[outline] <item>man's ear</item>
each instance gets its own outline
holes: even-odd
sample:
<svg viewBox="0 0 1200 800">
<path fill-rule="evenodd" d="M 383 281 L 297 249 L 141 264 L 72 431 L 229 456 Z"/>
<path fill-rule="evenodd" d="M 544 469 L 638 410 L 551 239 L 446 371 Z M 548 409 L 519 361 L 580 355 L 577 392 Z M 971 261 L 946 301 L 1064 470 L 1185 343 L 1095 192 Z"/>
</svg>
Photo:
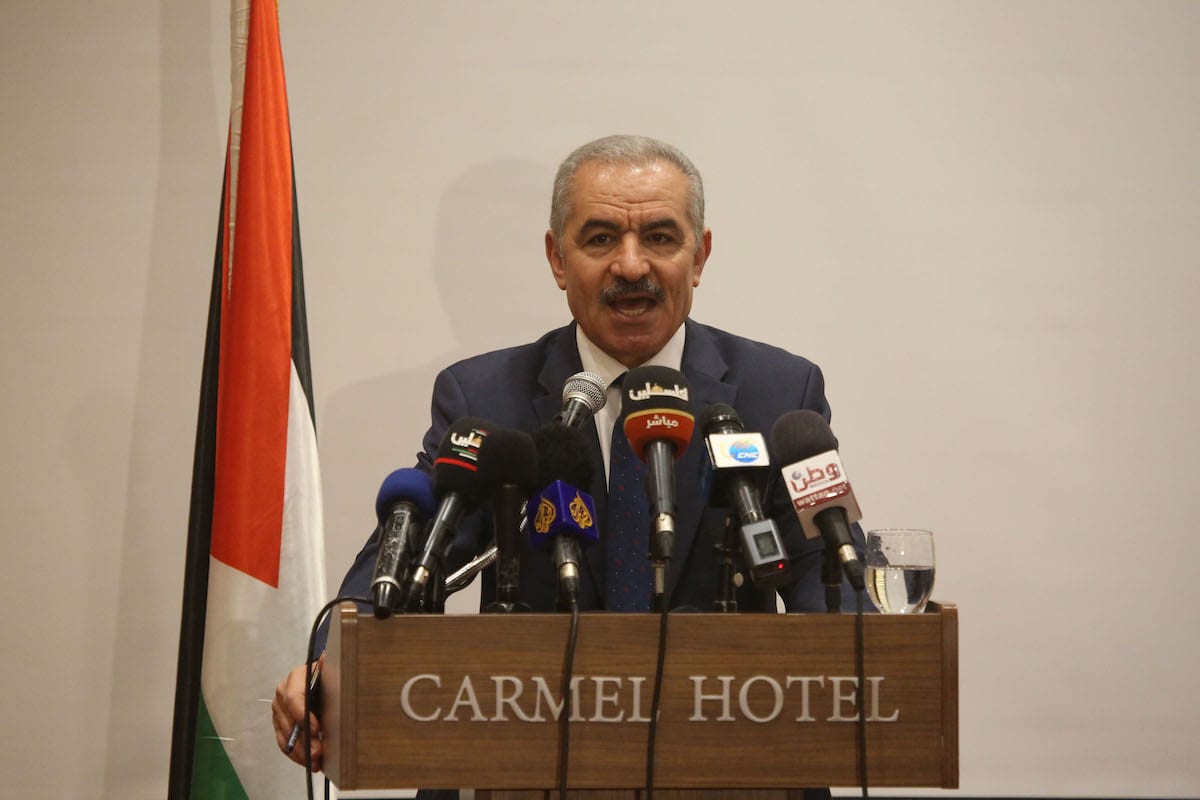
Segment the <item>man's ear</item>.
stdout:
<svg viewBox="0 0 1200 800">
<path fill-rule="evenodd" d="M 711 253 L 712 247 L 712 233 L 711 229 L 706 229 L 702 235 L 701 246 L 696 249 L 693 258 L 693 264 L 692 283 L 693 287 L 698 287 L 703 269 Z"/>
<path fill-rule="evenodd" d="M 565 290 L 566 286 L 566 277 L 564 261 L 558 245 L 553 236 L 553 232 L 548 230 L 545 235 L 545 245 L 546 257 L 551 269 L 551 271 L 559 288 Z"/>
</svg>

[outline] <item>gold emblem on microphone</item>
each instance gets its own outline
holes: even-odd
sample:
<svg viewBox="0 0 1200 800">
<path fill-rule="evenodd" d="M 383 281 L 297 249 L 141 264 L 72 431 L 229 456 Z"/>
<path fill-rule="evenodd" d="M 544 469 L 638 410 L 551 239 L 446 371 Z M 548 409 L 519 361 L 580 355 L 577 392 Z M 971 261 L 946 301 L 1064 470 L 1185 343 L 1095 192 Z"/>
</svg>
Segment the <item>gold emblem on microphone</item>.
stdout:
<svg viewBox="0 0 1200 800">
<path fill-rule="evenodd" d="M 540 500 L 537 513 L 534 520 L 534 529 L 540 534 L 547 534 L 556 517 L 555 505 L 548 499 L 543 496 Z"/>
<path fill-rule="evenodd" d="M 587 508 L 585 502 L 577 491 L 576 498 L 572 500 L 568 507 L 573 520 L 582 529 L 590 528 L 593 524 L 592 517 Z"/>
</svg>

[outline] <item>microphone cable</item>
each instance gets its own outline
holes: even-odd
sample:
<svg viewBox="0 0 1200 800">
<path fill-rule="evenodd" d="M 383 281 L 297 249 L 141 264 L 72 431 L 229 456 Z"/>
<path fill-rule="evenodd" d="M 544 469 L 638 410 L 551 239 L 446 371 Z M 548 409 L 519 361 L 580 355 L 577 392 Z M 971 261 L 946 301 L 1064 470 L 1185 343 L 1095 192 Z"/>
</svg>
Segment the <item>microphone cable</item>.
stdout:
<svg viewBox="0 0 1200 800">
<path fill-rule="evenodd" d="M 580 614 L 577 602 L 573 600 L 570 607 L 571 614 L 560 691 L 563 699 L 559 720 L 558 779 L 558 795 L 561 800 L 566 800 L 567 796 L 570 740 L 569 722 L 573 712 L 571 684 L 572 684 Z"/>
<path fill-rule="evenodd" d="M 857 603 L 855 630 L 856 665 L 858 682 L 857 705 L 858 770 L 862 798 L 869 798 L 867 773 L 866 730 L 866 710 L 864 706 L 864 698 L 866 691 L 864 632 L 864 611 L 863 590 L 859 589 L 855 591 Z"/>
<path fill-rule="evenodd" d="M 660 705 L 664 670 L 669 611 L 669 605 L 664 596 L 660 618 L 654 681 L 648 731 L 646 770 L 646 800 L 653 800 L 654 786 L 654 764 L 657 721 Z"/>
<path fill-rule="evenodd" d="M 333 608 L 345 602 L 353 602 L 360 606 L 372 607 L 373 603 L 369 598 L 350 596 L 339 596 L 325 604 L 317 614 L 311 627 L 306 652 L 306 677 L 304 703 L 304 714 L 301 726 L 304 740 L 306 791 L 307 800 L 314 800 L 312 763 L 311 732 L 308 722 L 309 715 L 316 710 L 318 697 L 314 694 L 319 687 L 319 675 L 314 675 L 315 653 L 316 638 L 321 627 L 329 616 Z M 324 799 L 330 800 L 330 780 L 324 776 Z"/>
</svg>

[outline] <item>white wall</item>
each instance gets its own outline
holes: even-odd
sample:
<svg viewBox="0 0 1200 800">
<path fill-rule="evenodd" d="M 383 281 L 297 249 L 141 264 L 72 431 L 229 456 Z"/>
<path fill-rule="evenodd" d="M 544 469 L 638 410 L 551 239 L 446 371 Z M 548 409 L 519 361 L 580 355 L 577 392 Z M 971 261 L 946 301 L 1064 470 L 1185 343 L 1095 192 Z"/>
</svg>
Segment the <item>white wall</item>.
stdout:
<svg viewBox="0 0 1200 800">
<path fill-rule="evenodd" d="M 835 4 L 768 2 L 306 2 L 281 3 L 300 203 L 332 589 L 372 524 L 372 501 L 382 475 L 411 461 L 427 422 L 431 376 L 453 358 L 528 339 L 568 317 L 541 256 L 550 180 L 558 160 L 577 144 L 608 132 L 644 132 L 681 145 L 705 173 L 715 248 L 694 308 L 696 317 L 806 354 L 826 368 L 836 430 L 870 525 L 924 525 L 938 532 L 938 597 L 961 604 L 962 794 L 1198 796 L 1197 588 L 1188 565 L 1200 552 L 1191 527 L 1200 516 L 1196 303 L 1200 298 L 1200 4 L 1159 2 Z M 0 769 L 11 796 L 157 798 L 165 793 L 191 459 L 228 104 L 228 19 L 224 4 L 8 2 L 0 37 L 0 258 L 3 263 L 0 518 L 4 642 L 0 715 L 8 729 Z"/>
</svg>

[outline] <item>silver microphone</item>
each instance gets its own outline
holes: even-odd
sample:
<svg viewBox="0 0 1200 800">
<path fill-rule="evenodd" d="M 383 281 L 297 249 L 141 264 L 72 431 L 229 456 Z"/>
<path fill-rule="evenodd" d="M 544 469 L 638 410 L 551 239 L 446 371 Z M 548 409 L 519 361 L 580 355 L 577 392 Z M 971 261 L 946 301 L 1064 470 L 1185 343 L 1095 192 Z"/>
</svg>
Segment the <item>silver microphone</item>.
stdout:
<svg viewBox="0 0 1200 800">
<path fill-rule="evenodd" d="M 562 395 L 563 407 L 558 419 L 569 428 L 579 428 L 606 404 L 607 385 L 601 377 L 591 372 L 583 371 L 572 376 L 565 382 Z"/>
</svg>

